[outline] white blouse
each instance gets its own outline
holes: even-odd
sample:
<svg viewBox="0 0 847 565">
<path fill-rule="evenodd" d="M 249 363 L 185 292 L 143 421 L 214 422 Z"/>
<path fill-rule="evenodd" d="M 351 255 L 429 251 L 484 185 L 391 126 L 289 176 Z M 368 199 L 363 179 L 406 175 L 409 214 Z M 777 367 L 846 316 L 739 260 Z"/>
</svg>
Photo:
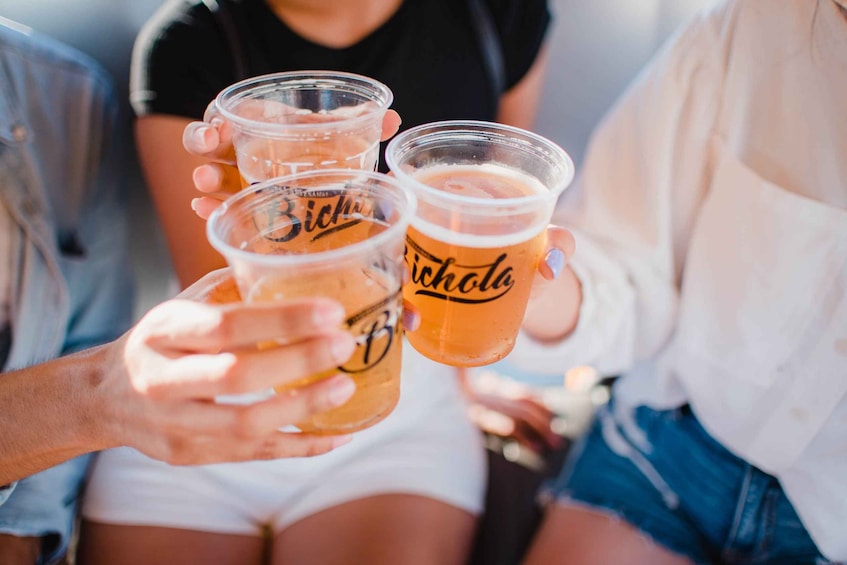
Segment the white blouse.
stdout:
<svg viewBox="0 0 847 565">
<path fill-rule="evenodd" d="M 847 16 L 833 0 L 748 0 L 719 2 L 679 33 L 632 85 L 598 129 L 591 142 L 580 180 L 563 202 L 556 222 L 573 229 L 578 242 L 573 266 L 583 285 L 584 299 L 576 332 L 558 345 L 540 344 L 522 335 L 514 354 L 516 361 L 541 371 L 591 363 L 607 374 L 625 373 L 616 391 L 617 401 L 666 408 L 688 402 L 704 426 L 731 451 L 777 477 L 820 550 L 832 560 L 847 560 Z"/>
</svg>

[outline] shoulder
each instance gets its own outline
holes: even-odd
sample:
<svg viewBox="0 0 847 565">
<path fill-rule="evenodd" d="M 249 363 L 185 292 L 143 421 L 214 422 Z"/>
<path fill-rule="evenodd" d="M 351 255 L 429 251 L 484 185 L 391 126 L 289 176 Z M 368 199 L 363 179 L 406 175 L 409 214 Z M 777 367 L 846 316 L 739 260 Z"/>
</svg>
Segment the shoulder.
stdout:
<svg viewBox="0 0 847 565">
<path fill-rule="evenodd" d="M 133 50 L 130 79 L 130 101 L 137 115 L 161 113 L 195 117 L 202 116 L 205 106 L 218 90 L 231 81 L 232 56 L 215 16 L 202 0 L 167 0 L 142 28 L 136 40 Z"/>
<path fill-rule="evenodd" d="M 202 0 L 167 0 L 142 27 L 136 39 L 133 55 L 133 64 L 139 62 L 164 45 L 177 44 L 189 45 L 200 38 L 212 36 L 216 31 L 215 17 Z"/>
<path fill-rule="evenodd" d="M 699 12 L 670 39 L 668 43 L 680 65 L 692 72 L 706 61 L 713 61 L 726 71 L 731 71 L 738 67 L 740 72 L 756 71 L 774 61 L 808 47 L 810 36 L 813 32 L 820 2 L 829 0 L 742 0 L 719 0 Z M 752 65 L 742 68 L 738 66 L 743 61 Z"/>
<path fill-rule="evenodd" d="M 551 14 L 547 0 L 476 0 L 488 8 L 501 44 L 501 51 L 505 68 L 505 85 L 507 90 L 519 82 L 533 65 L 544 43 L 551 20 Z"/>
<path fill-rule="evenodd" d="M 731 33 L 734 53 L 741 55 L 745 54 L 772 60 L 780 54 L 787 55 L 808 48 L 811 44 L 809 40 L 814 32 L 823 3 L 832 0 L 783 0 L 776 2 L 769 0 L 737 0 L 726 8 L 723 14 L 727 28 Z"/>
<path fill-rule="evenodd" d="M 0 18 L 0 57 L 11 80 L 23 82 L 22 87 L 29 93 L 33 82 L 49 81 L 54 85 L 58 84 L 58 79 L 62 79 L 63 89 L 84 87 L 90 89 L 101 97 L 112 99 L 116 96 L 112 78 L 98 62 L 81 51 L 50 37 Z"/>
</svg>

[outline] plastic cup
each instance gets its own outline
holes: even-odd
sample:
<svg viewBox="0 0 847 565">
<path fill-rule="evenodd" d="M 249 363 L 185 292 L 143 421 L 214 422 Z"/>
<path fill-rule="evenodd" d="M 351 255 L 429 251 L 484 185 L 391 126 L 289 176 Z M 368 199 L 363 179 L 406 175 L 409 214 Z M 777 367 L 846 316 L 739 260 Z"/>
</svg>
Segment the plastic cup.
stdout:
<svg viewBox="0 0 847 565">
<path fill-rule="evenodd" d="M 392 178 L 375 172 L 333 170 L 307 172 L 259 183 L 232 196 L 212 214 L 207 224 L 209 242 L 225 257 L 232 268 L 242 299 L 248 302 L 266 302 L 311 297 L 330 297 L 344 305 L 347 317 L 344 326 L 357 339 L 357 348 L 351 359 L 337 369 L 280 385 L 277 392 L 300 387 L 340 372 L 348 373 L 357 383 L 357 391 L 346 404 L 314 416 L 297 425 L 303 431 L 321 434 L 349 433 L 371 426 L 388 415 L 399 400 L 402 339 L 402 304 L 401 289 L 405 232 L 415 208 L 415 197 Z M 276 343 L 262 343 L 258 347 L 273 347 Z"/>
<path fill-rule="evenodd" d="M 511 352 L 522 321 L 535 273 L 545 247 L 545 233 L 558 197 L 573 179 L 574 169 L 571 159 L 559 145 L 533 133 L 504 125 L 474 121 L 449 121 L 426 124 L 408 130 L 394 138 L 386 149 L 386 162 L 398 180 L 416 194 L 419 207 L 408 231 L 406 255 L 412 279 L 404 288 L 404 298 L 421 313 L 421 327 L 406 337 L 421 354 L 439 362 L 460 366 L 477 366 L 491 364 Z"/>
<path fill-rule="evenodd" d="M 248 79 L 229 86 L 216 97 L 215 110 L 233 125 L 232 139 L 236 155 L 236 161 L 244 185 L 309 170 L 337 168 L 346 169 L 375 170 L 378 160 L 383 116 L 393 101 L 393 94 L 387 86 L 371 78 L 350 73 L 323 71 L 298 71 L 270 74 Z"/>
</svg>

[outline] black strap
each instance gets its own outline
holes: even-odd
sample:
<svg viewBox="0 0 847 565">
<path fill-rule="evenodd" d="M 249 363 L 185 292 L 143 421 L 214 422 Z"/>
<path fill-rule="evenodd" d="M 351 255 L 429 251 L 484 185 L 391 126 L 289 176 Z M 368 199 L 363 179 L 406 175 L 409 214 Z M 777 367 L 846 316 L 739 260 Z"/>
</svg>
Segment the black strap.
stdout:
<svg viewBox="0 0 847 565">
<path fill-rule="evenodd" d="M 505 90 L 505 67 L 500 40 L 492 17 L 484 0 L 468 0 L 472 23 L 475 29 L 477 40 L 481 51 L 488 76 L 491 83 L 495 98 L 497 101 Z"/>
<path fill-rule="evenodd" d="M 234 70 L 237 81 L 251 76 L 248 56 L 243 44 L 233 15 L 225 0 L 202 0 L 205 5 L 215 18 L 218 26 L 229 46 L 229 50 L 234 62 Z"/>
</svg>

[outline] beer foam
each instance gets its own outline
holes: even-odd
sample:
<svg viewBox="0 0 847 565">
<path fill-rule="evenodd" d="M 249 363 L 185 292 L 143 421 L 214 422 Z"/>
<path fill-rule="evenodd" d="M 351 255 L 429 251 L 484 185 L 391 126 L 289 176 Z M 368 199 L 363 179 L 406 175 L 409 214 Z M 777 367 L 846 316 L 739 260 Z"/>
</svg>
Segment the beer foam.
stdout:
<svg viewBox="0 0 847 565">
<path fill-rule="evenodd" d="M 539 180 L 532 176 L 507 166 L 491 163 L 484 163 L 477 165 L 437 165 L 419 170 L 413 174 L 413 178 L 426 185 L 459 196 L 483 199 L 511 199 L 543 194 L 548 191 Z"/>
<path fill-rule="evenodd" d="M 548 192 L 546 188 L 539 180 L 532 176 L 507 166 L 493 163 L 484 163 L 476 165 L 436 165 L 416 171 L 413 175 L 414 179 L 426 185 L 453 195 L 483 200 L 495 200 L 514 199 L 542 195 Z M 537 222 L 518 231 L 501 235 L 458 232 L 417 217 L 412 218 L 412 226 L 430 237 L 449 244 L 480 248 L 491 248 L 515 245 L 536 236 L 547 224 L 549 219 L 540 211 Z"/>
<path fill-rule="evenodd" d="M 426 222 L 414 217 L 410 225 L 429 237 L 451 245 L 478 248 L 495 248 L 512 246 L 528 240 L 534 237 L 547 226 L 548 221 L 540 222 L 526 229 L 505 235 L 478 235 L 466 233 L 458 233 L 449 229 Z"/>
</svg>

